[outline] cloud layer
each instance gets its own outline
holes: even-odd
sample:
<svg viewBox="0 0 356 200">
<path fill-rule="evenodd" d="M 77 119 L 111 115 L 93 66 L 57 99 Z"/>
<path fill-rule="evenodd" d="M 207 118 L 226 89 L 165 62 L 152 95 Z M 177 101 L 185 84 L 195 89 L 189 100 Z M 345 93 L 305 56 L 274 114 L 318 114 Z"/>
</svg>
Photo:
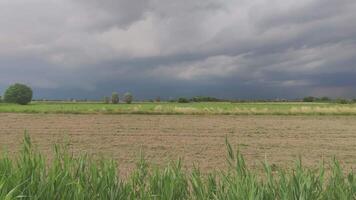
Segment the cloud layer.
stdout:
<svg viewBox="0 0 356 200">
<path fill-rule="evenodd" d="M 356 97 L 356 27 L 354 23 L 356 19 L 356 1 L 352 0 L 251 0 L 126 0 L 0 0 L 0 90 L 14 82 L 24 82 L 33 86 L 38 98 L 67 98 L 71 97 L 98 98 L 113 91 L 125 92 L 130 91 L 140 98 L 168 97 L 199 95 L 208 95 L 229 98 L 292 98 L 309 95 L 339 97 Z"/>
</svg>

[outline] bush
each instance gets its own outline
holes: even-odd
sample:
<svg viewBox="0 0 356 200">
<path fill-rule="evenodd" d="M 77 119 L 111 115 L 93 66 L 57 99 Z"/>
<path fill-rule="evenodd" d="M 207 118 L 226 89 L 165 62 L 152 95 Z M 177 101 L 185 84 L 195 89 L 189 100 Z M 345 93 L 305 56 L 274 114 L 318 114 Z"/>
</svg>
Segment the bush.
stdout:
<svg viewBox="0 0 356 200">
<path fill-rule="evenodd" d="M 330 98 L 328 97 L 323 97 L 319 99 L 321 100 L 319 101 L 326 102 L 330 102 Z"/>
<path fill-rule="evenodd" d="M 111 100 L 113 104 L 118 104 L 119 102 L 119 94 L 117 92 L 113 92 L 112 95 L 112 96 Z"/>
<path fill-rule="evenodd" d="M 350 101 L 346 99 L 339 98 L 335 100 L 336 103 L 341 104 L 346 104 L 350 103 Z"/>
<path fill-rule="evenodd" d="M 186 98 L 180 97 L 182 98 L 178 98 L 178 103 L 189 103 L 190 101 Z"/>
<path fill-rule="evenodd" d="M 133 97 L 131 93 L 125 93 L 124 98 L 124 100 L 127 104 L 131 104 L 133 100 Z"/>
<path fill-rule="evenodd" d="M 110 102 L 110 98 L 107 96 L 106 95 L 103 99 L 103 100 L 105 104 L 109 104 Z"/>
<path fill-rule="evenodd" d="M 217 102 L 221 101 L 221 100 L 214 97 L 204 96 L 195 96 L 197 97 L 193 97 L 191 100 L 191 101 L 196 102 Z"/>
<path fill-rule="evenodd" d="M 303 102 L 314 102 L 315 101 L 315 97 L 309 96 L 310 97 L 305 97 L 303 98 Z"/>
<path fill-rule="evenodd" d="M 2 103 L 2 96 L 0 96 L 0 103 Z"/>
<path fill-rule="evenodd" d="M 31 88 L 23 84 L 16 83 L 16 84 L 9 86 L 9 87 L 6 91 L 4 97 L 5 102 L 11 103 L 15 103 L 23 105 L 25 105 L 31 102 L 33 93 Z"/>
</svg>

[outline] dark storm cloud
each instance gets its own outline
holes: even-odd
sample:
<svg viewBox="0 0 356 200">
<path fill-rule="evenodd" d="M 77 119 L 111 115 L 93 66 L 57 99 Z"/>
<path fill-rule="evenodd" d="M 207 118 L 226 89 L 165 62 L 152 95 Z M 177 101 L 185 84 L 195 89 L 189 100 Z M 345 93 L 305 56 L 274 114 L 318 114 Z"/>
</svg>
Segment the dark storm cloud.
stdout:
<svg viewBox="0 0 356 200">
<path fill-rule="evenodd" d="M 50 1 L 38 0 L 2 0 L 0 6 L 0 89 L 4 89 L 8 84 L 18 81 L 28 83 L 34 87 L 38 98 L 98 98 L 115 90 L 120 92 L 131 91 L 139 98 L 154 98 L 158 96 L 165 98 L 180 96 L 205 95 L 232 98 L 291 98 L 309 95 L 319 95 L 355 97 L 356 53 L 356 26 L 353 25 L 356 20 L 356 2 L 352 0 L 304 0 L 300 1 L 284 0 L 184 0 L 180 1 L 166 0 L 54 0 Z"/>
</svg>

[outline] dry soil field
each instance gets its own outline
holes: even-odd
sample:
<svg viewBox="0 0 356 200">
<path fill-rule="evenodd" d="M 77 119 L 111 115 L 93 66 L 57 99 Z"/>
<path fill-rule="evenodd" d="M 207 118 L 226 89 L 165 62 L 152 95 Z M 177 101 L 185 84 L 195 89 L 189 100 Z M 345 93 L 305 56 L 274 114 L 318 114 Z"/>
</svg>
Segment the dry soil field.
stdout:
<svg viewBox="0 0 356 200">
<path fill-rule="evenodd" d="M 119 162 L 121 173 L 126 174 L 131 169 L 138 158 L 140 148 L 144 151 L 147 159 L 153 164 L 162 164 L 172 159 L 179 157 L 183 158 L 186 167 L 191 167 L 194 163 L 206 171 L 222 168 L 225 164 L 226 149 L 223 141 L 226 135 L 232 144 L 239 145 L 241 150 L 250 166 L 259 166 L 266 156 L 270 163 L 282 167 L 289 166 L 300 154 L 305 165 L 317 165 L 323 158 L 329 161 L 334 154 L 347 169 L 356 168 L 356 116 L 253 116 L 203 115 L 199 116 L 181 115 L 92 115 L 52 114 L 8 114 L 2 113 L 0 117 L 0 147 L 6 147 L 11 152 L 18 150 L 24 130 L 27 130 L 41 151 L 48 153 L 52 150 L 53 143 L 67 138 L 70 142 L 70 148 L 75 152 L 86 152 L 92 155 L 102 154 L 115 159 Z"/>
</svg>

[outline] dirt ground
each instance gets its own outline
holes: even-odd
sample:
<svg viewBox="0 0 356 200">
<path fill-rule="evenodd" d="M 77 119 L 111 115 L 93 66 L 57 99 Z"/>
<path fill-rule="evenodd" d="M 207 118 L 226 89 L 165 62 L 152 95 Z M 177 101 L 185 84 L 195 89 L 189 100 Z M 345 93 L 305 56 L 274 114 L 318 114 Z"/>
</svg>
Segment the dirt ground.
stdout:
<svg viewBox="0 0 356 200">
<path fill-rule="evenodd" d="M 234 146 L 239 145 L 240 149 L 250 166 L 255 167 L 259 166 L 266 156 L 269 163 L 285 168 L 292 165 L 297 158 L 301 156 L 305 165 L 310 166 L 316 166 L 324 159 L 329 162 L 334 154 L 346 169 L 356 168 L 356 117 L 348 116 L 233 116 L 213 115 L 209 116 L 173 115 L 92 115 L 50 114 L 0 114 L 0 148 L 6 148 L 13 153 L 19 149 L 25 128 L 41 151 L 49 155 L 55 142 L 62 141 L 66 137 L 70 142 L 71 151 L 97 155 L 102 155 L 116 159 L 120 166 L 121 173 L 126 174 L 133 167 L 139 156 L 140 149 L 142 149 L 150 163 L 161 165 L 181 157 L 186 167 L 198 166 L 204 171 L 218 170 L 225 167 L 226 148 L 224 143 L 225 135 Z"/>
</svg>

